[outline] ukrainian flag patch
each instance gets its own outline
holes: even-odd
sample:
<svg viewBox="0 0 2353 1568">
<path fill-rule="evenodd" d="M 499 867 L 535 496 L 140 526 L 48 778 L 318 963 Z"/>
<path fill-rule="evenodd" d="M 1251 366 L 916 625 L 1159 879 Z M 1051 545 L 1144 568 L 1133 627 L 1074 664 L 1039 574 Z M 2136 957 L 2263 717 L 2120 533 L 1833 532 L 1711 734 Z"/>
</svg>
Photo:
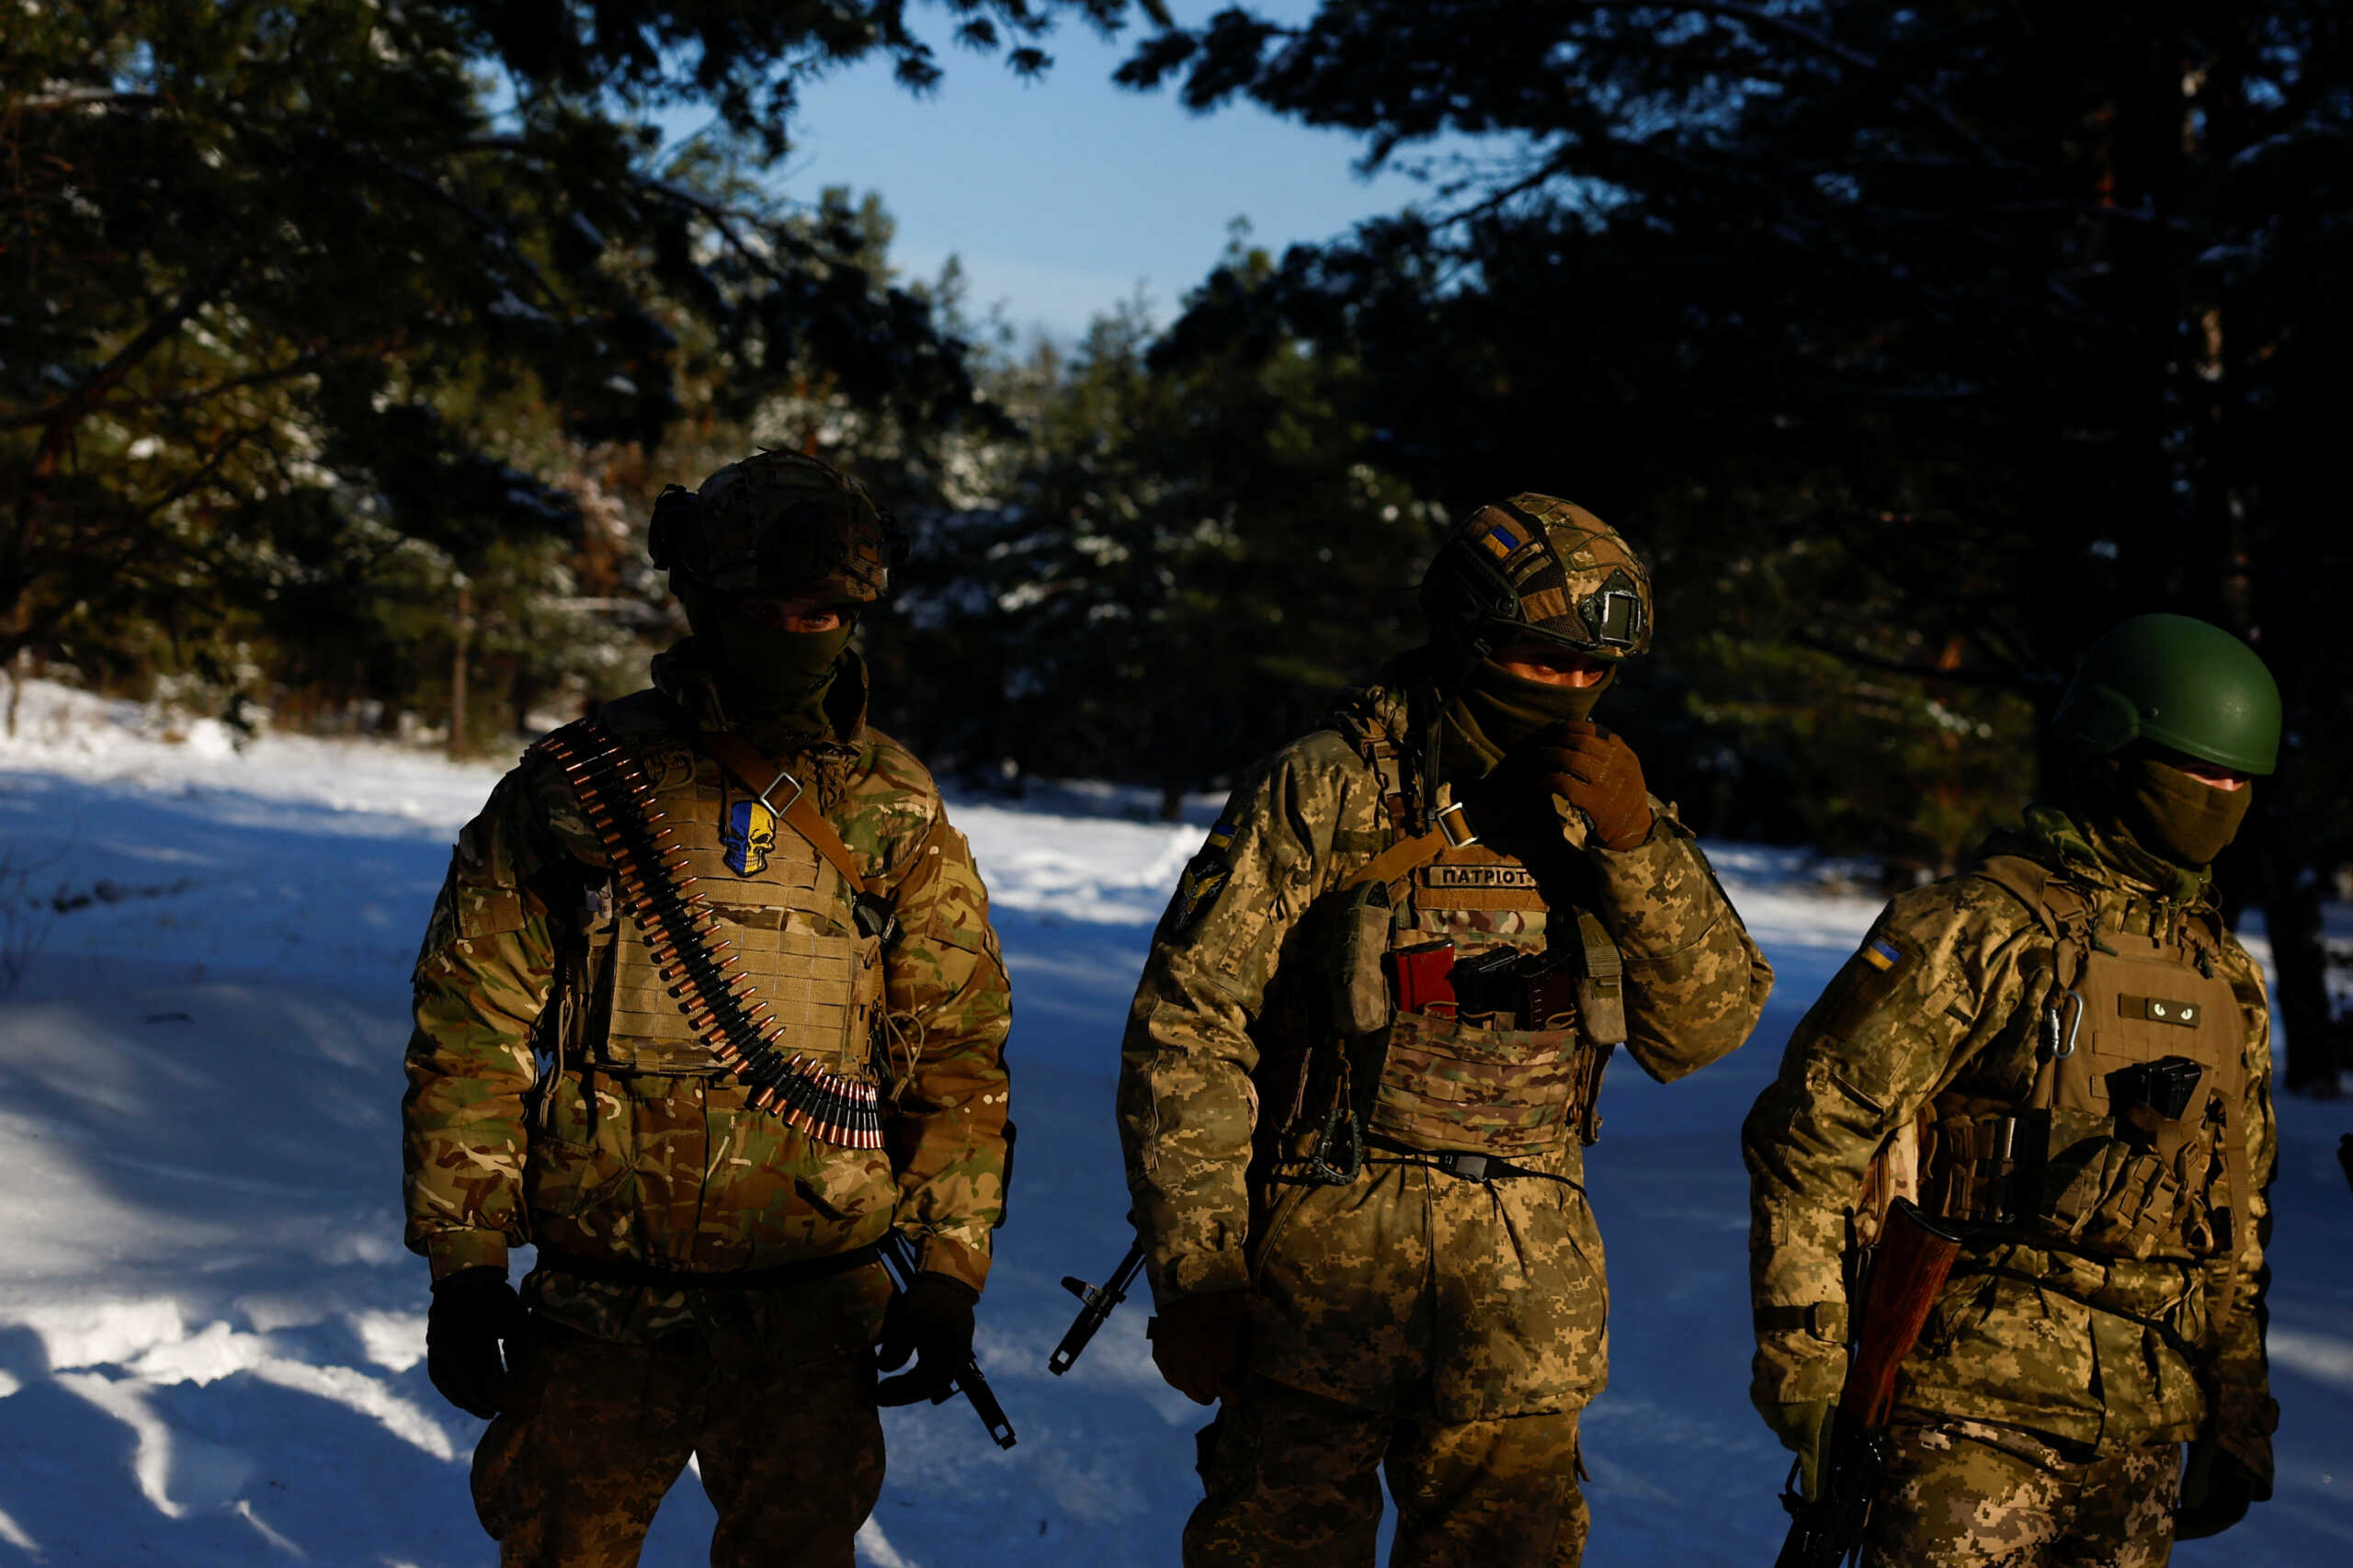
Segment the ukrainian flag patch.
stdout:
<svg viewBox="0 0 2353 1568">
<path fill-rule="evenodd" d="M 1506 558 L 1523 542 L 1506 528 L 1498 524 L 1490 527 L 1481 537 L 1481 542 L 1499 560 Z"/>
<path fill-rule="evenodd" d="M 1873 939 L 1867 943 L 1861 953 L 1862 958 L 1876 969 L 1884 971 L 1891 971 L 1901 964 L 1904 954 L 1884 937 Z"/>
</svg>

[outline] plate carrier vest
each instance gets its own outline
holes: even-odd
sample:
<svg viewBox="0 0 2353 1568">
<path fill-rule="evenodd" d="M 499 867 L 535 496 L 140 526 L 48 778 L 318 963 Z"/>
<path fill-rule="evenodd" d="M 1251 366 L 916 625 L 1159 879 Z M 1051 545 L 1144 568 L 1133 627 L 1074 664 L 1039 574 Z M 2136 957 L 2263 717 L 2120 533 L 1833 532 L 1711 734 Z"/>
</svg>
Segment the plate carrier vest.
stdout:
<svg viewBox="0 0 2353 1568">
<path fill-rule="evenodd" d="M 580 1042 L 589 1069 L 613 1073 L 737 1076 L 755 1088 L 754 1101 L 824 1142 L 879 1148 L 877 1042 L 883 1014 L 883 939 L 861 931 L 855 901 L 859 891 L 753 789 L 676 733 L 586 720 L 556 732 L 540 743 L 563 767 L 613 858 L 616 920 L 591 932 L 590 974 L 598 976 L 598 997 Z M 644 846 L 630 845 L 632 813 L 643 822 Z"/>
<path fill-rule="evenodd" d="M 1549 902 L 1536 874 L 1519 859 L 1469 835 L 1456 807 L 1441 807 L 1432 830 L 1416 836 L 1405 766 L 1392 740 L 1376 732 L 1358 738 L 1358 752 L 1380 780 L 1389 831 L 1386 849 L 1339 890 L 1332 967 L 1337 1078 L 1316 1165 L 1327 1160 L 1342 1122 L 1352 1120 L 1374 1144 L 1417 1152 L 1475 1153 L 1507 1158 L 1539 1154 L 1598 1137 L 1597 1095 L 1602 1071 L 1624 1032 L 1620 955 L 1597 915 Z M 1452 942 L 1452 972 L 1497 950 L 1568 956 L 1577 979 L 1547 991 L 1535 1008 L 1469 1010 L 1473 1005 L 1406 994 L 1416 958 L 1448 973 L 1442 943 Z"/>
<path fill-rule="evenodd" d="M 1948 1090 L 1932 1100 L 1921 1144 L 1922 1204 L 1945 1219 L 2012 1230 L 2025 1240 L 2107 1259 L 2171 1259 L 2204 1267 L 2218 1324 L 2235 1301 L 2234 1218 L 2247 1213 L 2244 1033 L 2236 995 L 2213 961 L 2220 939 L 2211 914 L 2183 914 L 2163 937 L 2118 929 L 2086 889 L 2026 856 L 1994 856 L 1973 871 L 2025 903 L 2054 943 L 2052 983 L 2037 1017 L 2036 1076 L 2023 1103 Z"/>
</svg>

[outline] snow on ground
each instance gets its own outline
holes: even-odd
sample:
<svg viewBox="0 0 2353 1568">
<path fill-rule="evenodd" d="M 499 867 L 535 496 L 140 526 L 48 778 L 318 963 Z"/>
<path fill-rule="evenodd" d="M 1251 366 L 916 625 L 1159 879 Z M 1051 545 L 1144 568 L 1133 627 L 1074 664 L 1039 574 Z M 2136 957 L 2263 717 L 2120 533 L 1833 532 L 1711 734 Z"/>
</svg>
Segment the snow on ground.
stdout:
<svg viewBox="0 0 2353 1568">
<path fill-rule="evenodd" d="M 0 1563 L 451 1568 L 493 1561 L 467 1500 L 464 1464 L 482 1426 L 437 1397 L 422 1369 L 425 1268 L 399 1245 L 397 1112 L 409 965 L 453 835 L 498 772 L 385 746 L 267 736 L 239 751 L 230 733 L 33 685 L 0 756 Z M 1042 1369 L 1074 1305 L 1056 1283 L 1067 1272 L 1100 1280 L 1128 1242 L 1110 1105 L 1119 1029 L 1153 920 L 1214 804 L 1160 824 L 1122 791 L 1061 788 L 1017 803 L 956 801 L 991 886 L 1017 988 L 1016 1077 L 1022 1164 L 980 1331 L 983 1358 L 1022 1440 L 1000 1454 L 962 1403 L 888 1414 L 892 1474 L 860 1554 L 872 1568 L 1176 1562 L 1200 1412 L 1158 1383 L 1131 1301 L 1065 1380 Z M 1591 1171 L 1618 1301 L 1612 1386 L 1586 1419 L 1596 1564 L 1761 1563 L 1778 1548 L 1782 1455 L 1746 1405 L 1745 1183 L 1735 1130 L 1796 1018 L 1870 921 L 1872 903 L 1810 892 L 1793 853 L 1719 846 L 1716 863 L 1780 974 L 1759 1037 L 1738 1055 L 1668 1089 L 1619 1067 Z M 2332 1154 L 2353 1110 L 2284 1105 L 2272 1344 L 2282 1417 L 2279 1497 L 2236 1532 L 2178 1552 L 2187 1564 L 2315 1565 L 2347 1560 L 2353 1518 L 2353 1207 Z M 643 1561 L 653 1568 L 704 1562 L 711 1511 L 690 1480 L 664 1506 Z"/>
</svg>

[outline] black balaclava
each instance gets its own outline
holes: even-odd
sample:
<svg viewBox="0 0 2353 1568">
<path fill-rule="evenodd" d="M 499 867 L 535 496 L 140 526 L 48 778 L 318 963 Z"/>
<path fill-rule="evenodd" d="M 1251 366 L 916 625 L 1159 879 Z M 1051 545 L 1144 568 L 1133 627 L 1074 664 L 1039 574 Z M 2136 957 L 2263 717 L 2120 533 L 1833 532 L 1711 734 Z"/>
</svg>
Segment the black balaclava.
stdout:
<svg viewBox="0 0 2353 1568">
<path fill-rule="evenodd" d="M 825 735 L 832 732 L 825 706 L 854 627 L 847 612 L 840 626 L 826 631 L 804 632 L 781 630 L 741 613 L 734 599 L 680 585 L 680 597 L 697 637 L 704 642 L 731 720 L 764 730 Z"/>
</svg>

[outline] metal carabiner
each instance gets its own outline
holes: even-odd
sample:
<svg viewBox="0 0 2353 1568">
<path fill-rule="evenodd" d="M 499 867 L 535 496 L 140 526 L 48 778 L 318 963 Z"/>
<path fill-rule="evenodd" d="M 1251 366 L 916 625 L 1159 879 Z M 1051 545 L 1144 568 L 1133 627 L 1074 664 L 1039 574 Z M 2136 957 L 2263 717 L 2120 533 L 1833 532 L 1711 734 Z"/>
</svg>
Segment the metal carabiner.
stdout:
<svg viewBox="0 0 2353 1568">
<path fill-rule="evenodd" d="M 2072 988 L 2066 988 L 2052 998 L 2045 1017 L 2045 1047 L 2052 1060 L 2063 1060 L 2074 1055 L 2086 1005 L 2079 992 Z M 2063 1042 L 2060 1020 L 2064 1001 L 2071 999 L 2075 1004 L 2075 1009 L 2065 1030 Z"/>
</svg>

